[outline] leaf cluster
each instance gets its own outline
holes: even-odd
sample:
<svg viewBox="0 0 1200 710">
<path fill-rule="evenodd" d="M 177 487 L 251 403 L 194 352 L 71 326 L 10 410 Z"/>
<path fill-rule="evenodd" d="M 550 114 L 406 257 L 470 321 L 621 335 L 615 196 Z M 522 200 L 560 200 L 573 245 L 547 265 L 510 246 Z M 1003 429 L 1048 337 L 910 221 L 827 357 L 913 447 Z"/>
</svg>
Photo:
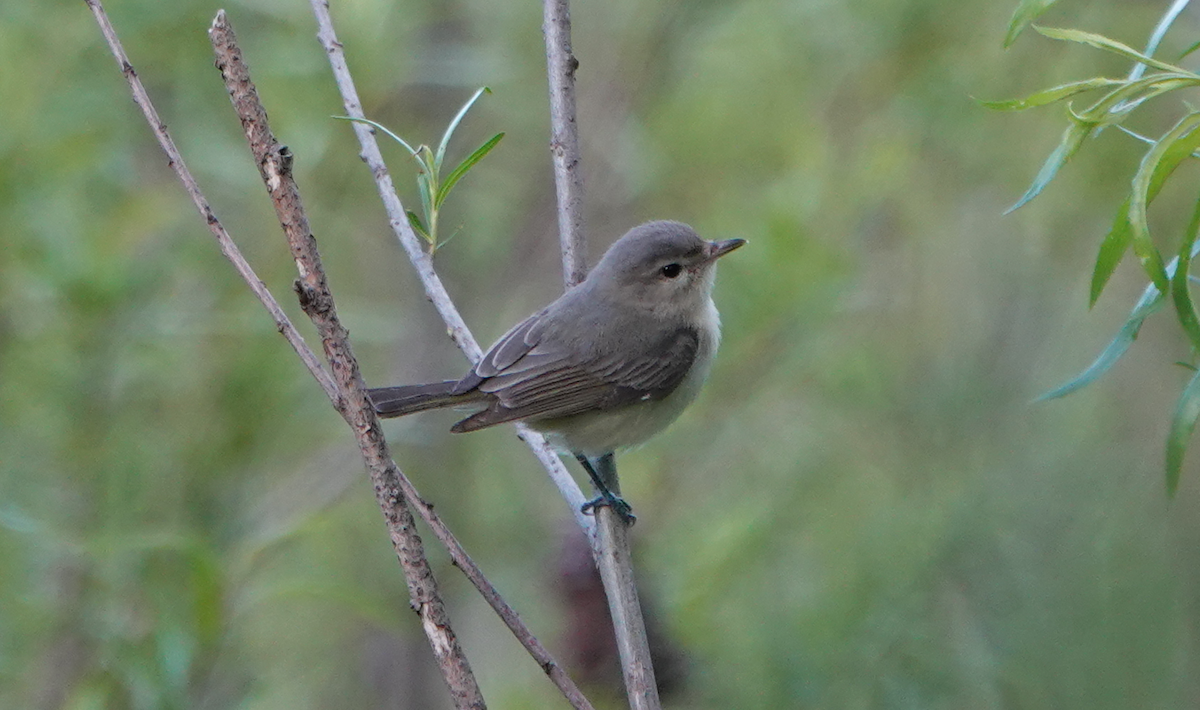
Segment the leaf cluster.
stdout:
<svg viewBox="0 0 1200 710">
<path fill-rule="evenodd" d="M 1151 100 L 1184 89 L 1200 86 L 1200 75 L 1152 56 L 1164 33 L 1188 2 L 1179 0 L 1167 11 L 1143 53 L 1103 35 L 1076 30 L 1033 26 L 1038 33 L 1051 39 L 1087 45 L 1136 62 L 1127 78 L 1093 77 L 1048 88 L 1020 99 L 982 103 L 996 110 L 1023 110 L 1064 101 L 1069 122 L 1056 148 L 1050 153 L 1028 189 L 1008 211 L 1016 210 L 1040 194 L 1067 161 L 1077 153 L 1087 139 L 1112 125 L 1149 145 L 1130 183 L 1130 193 L 1118 209 L 1110 229 L 1100 246 L 1090 282 L 1089 305 L 1094 305 L 1120 262 L 1132 250 L 1150 282 L 1122 328 L 1096 360 L 1071 381 L 1039 397 L 1043 400 L 1065 396 L 1093 382 L 1115 364 L 1131 346 L 1145 320 L 1169 302 L 1190 343 L 1193 359 L 1200 351 L 1200 320 L 1190 290 L 1191 261 L 1200 251 L 1200 198 L 1175 253 L 1167 261 L 1151 236 L 1147 210 L 1177 168 L 1200 149 L 1200 112 L 1184 104 L 1187 113 L 1157 139 L 1142 137 L 1121 125 L 1138 109 Z M 1186 447 L 1200 415 L 1200 370 L 1185 387 L 1176 407 L 1166 448 L 1166 484 L 1170 494 L 1176 489 Z M 1024 0 L 1016 10 L 1006 41 L 1006 46 L 1055 0 Z M 1102 91 L 1086 108 L 1077 108 L 1070 99 Z M 1197 49 L 1197 43 L 1179 58 Z"/>
<path fill-rule="evenodd" d="M 449 142 L 468 111 L 484 93 L 491 93 L 489 88 L 481 87 L 468 100 L 450 122 L 435 151 L 425 144 L 414 147 L 390 129 L 372 120 L 345 116 L 335 116 L 335 118 L 365 123 L 381 131 L 404 147 L 417 163 L 417 182 L 423 217 L 412 210 L 405 211 L 414 231 L 426 241 L 430 255 L 454 237 L 439 238 L 439 219 L 441 207 L 455 185 L 499 143 L 505 134 L 501 132 L 493 136 L 477 148 L 443 177 L 442 170 Z"/>
</svg>

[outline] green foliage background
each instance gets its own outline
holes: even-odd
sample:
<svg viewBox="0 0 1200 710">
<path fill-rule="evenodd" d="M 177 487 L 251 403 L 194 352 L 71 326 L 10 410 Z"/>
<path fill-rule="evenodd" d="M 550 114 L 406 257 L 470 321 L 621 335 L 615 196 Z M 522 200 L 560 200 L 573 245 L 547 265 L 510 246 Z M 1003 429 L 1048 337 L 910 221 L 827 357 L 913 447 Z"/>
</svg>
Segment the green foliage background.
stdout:
<svg viewBox="0 0 1200 710">
<path fill-rule="evenodd" d="M 1135 262 L 1123 265 L 1094 311 L 1085 312 L 1092 261 L 1143 148 L 1116 130 L 1103 133 L 1033 204 L 1003 218 L 1063 129 L 1051 113 L 997 114 L 970 98 L 1009 98 L 1072 79 L 1127 71 L 1116 58 L 1028 34 L 1002 51 L 1012 4 L 931 0 L 655 2 L 576 3 L 573 12 L 592 253 L 643 219 L 682 218 L 710 237 L 743 236 L 752 243 L 723 264 L 717 296 L 726 324 L 722 355 L 702 399 L 667 433 L 621 460 L 624 490 L 638 511 L 641 576 L 661 624 L 691 660 L 679 708 L 1186 708 L 1200 697 L 1197 455 L 1168 505 L 1160 472 L 1170 409 L 1188 373 L 1167 363 L 1187 356 L 1187 342 L 1167 318 L 1149 320 L 1137 345 L 1108 377 L 1067 400 L 1033 406 L 1029 400 L 1083 367 L 1120 326 L 1145 282 Z M 0 706 L 46 708 L 438 708 L 446 704 L 349 434 L 223 258 L 168 170 L 82 2 L 0 6 L 0 559 Z M 493 87 L 460 128 L 461 151 L 502 130 L 506 140 L 461 183 L 442 216 L 442 230 L 462 232 L 436 256 L 442 275 L 481 340 L 488 340 L 559 292 L 539 4 L 469 0 L 447 3 L 350 0 L 332 8 L 368 113 L 411 140 L 431 142 L 476 86 Z M 304 1 L 226 4 L 279 137 L 289 145 L 345 321 L 371 384 L 452 377 L 464 369 L 387 228 L 341 109 Z M 550 648 L 565 654 L 564 615 L 554 582 L 568 511 L 510 430 L 452 438 L 448 413 L 389 424 L 397 459 Z M 108 7 L 130 55 L 216 211 L 281 300 L 295 273 L 213 65 L 205 31 L 218 5 L 133 0 Z M 452 614 L 493 708 L 560 707 L 551 688 L 441 554 L 430 547 Z M 1163 11 L 1157 2 L 1063 3 L 1043 18 L 1140 45 Z M 1172 181 L 1150 219 L 1187 223 L 1189 179 Z M 1162 51 L 1179 53 L 1200 31 L 1195 14 L 1182 17 Z M 411 208 L 410 161 L 396 149 L 390 159 Z M 1146 112 L 1143 132 L 1159 135 L 1173 118 Z"/>
</svg>

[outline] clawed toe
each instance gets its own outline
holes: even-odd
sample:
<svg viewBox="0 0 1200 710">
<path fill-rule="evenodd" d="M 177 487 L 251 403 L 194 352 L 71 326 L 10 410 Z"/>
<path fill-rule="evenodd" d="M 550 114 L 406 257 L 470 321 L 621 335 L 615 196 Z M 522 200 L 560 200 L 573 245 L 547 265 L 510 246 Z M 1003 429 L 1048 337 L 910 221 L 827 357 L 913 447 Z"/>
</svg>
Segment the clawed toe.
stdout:
<svg viewBox="0 0 1200 710">
<path fill-rule="evenodd" d="M 581 512 L 588 514 L 594 514 L 594 509 L 606 506 L 611 507 L 627 526 L 636 523 L 636 515 L 633 514 L 631 506 L 622 498 L 618 496 L 605 497 L 603 494 L 593 499 L 588 501 L 581 506 Z"/>
</svg>

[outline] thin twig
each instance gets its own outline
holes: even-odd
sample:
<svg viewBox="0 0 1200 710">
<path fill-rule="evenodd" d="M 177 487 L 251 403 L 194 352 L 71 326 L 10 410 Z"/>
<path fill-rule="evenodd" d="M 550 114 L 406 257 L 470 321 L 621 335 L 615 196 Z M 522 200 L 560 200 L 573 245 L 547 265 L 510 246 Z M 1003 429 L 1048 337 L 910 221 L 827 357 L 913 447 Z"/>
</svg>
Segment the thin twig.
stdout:
<svg viewBox="0 0 1200 710">
<path fill-rule="evenodd" d="M 482 352 L 457 310 L 433 267 L 432 258 L 423 250 L 421 240 L 413 233 L 404 209 L 396 193 L 389 173 L 371 128 L 355 120 L 352 125 L 360 144 L 361 156 L 372 172 L 391 227 L 414 267 L 429 299 L 445 323 L 448 334 L 472 364 L 480 359 Z M 533 451 L 570 507 L 577 522 L 591 538 L 595 536 L 595 523 L 591 516 L 582 513 L 581 508 L 586 500 L 578 485 L 543 436 L 519 424 L 517 428 L 519 435 Z M 340 43 L 333 29 L 327 0 L 310 0 L 318 26 L 318 39 L 326 50 L 336 82 L 342 95 L 346 115 L 355 118 L 364 118 L 363 110 Z"/>
<path fill-rule="evenodd" d="M 1148 41 L 1143 54 L 1148 57 L 1153 57 L 1161 41 L 1171 26 L 1190 2 L 1190 0 L 1176 0 L 1160 20 Z M 1131 70 L 1127 80 L 1131 83 L 1141 78 L 1147 68 L 1146 64 L 1138 62 Z"/>
<path fill-rule="evenodd" d="M 173 169 L 216 240 L 222 253 L 230 262 L 273 318 L 277 329 L 285 338 L 330 399 L 336 403 L 340 396 L 336 385 L 317 357 L 308 346 L 279 304 L 261 281 L 217 218 L 187 166 L 151 102 L 147 93 L 125 53 L 117 35 L 99 0 L 85 0 L 94 15 L 104 37 L 130 87 L 135 103 L 139 106 Z"/>
<path fill-rule="evenodd" d="M 630 704 L 633 710 L 656 710 L 661 707 L 650 651 L 648 639 L 634 575 L 627 525 L 617 514 L 611 513 L 599 515 L 597 540 L 593 552 L 609 602 L 609 609 Z"/>
<path fill-rule="evenodd" d="M 274 138 L 225 12 L 219 11 L 209 32 L 219 68 L 288 242 L 300 275 L 294 286 L 301 305 L 321 335 L 327 361 L 343 395 L 335 405 L 354 432 L 367 467 L 395 549 L 404 570 L 412 606 L 418 615 L 456 707 L 482 710 L 487 707 L 467 659 L 452 628 L 399 480 L 403 476 L 392 459 L 378 420 L 369 401 L 345 328 L 340 323 L 314 238 L 308 222 L 292 172 L 292 155 Z"/>
<path fill-rule="evenodd" d="M 543 32 L 545 37 L 550 94 L 552 134 L 551 146 L 555 167 L 560 234 L 566 285 L 568 289 L 586 277 L 584 234 L 581 227 L 582 199 L 578 129 L 575 113 L 575 71 L 579 63 L 571 52 L 569 0 L 543 0 L 544 15 Z M 611 506 L 596 508 L 598 534 L 592 539 L 593 553 L 608 600 L 629 703 L 633 710 L 657 710 L 661 707 L 644 620 L 635 581 L 628 527 Z"/>
<path fill-rule="evenodd" d="M 543 4 L 543 32 L 547 49 L 547 72 L 549 88 L 552 133 L 550 145 L 553 159 L 558 210 L 559 231 L 565 283 L 570 288 L 582 282 L 588 271 L 586 260 L 587 253 L 582 211 L 583 195 L 580 154 L 576 118 L 575 73 L 579 65 L 571 50 L 570 34 L 571 26 L 568 0 L 545 0 Z"/>
</svg>

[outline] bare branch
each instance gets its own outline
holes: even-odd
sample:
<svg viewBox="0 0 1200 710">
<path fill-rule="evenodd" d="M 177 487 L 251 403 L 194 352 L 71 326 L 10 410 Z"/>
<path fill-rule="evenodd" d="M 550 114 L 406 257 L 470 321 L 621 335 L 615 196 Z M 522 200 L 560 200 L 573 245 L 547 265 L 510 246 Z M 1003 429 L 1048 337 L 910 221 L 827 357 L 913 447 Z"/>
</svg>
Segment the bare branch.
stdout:
<svg viewBox="0 0 1200 710">
<path fill-rule="evenodd" d="M 598 509 L 598 535 L 593 547 L 593 553 L 609 603 L 609 608 L 630 706 L 634 710 L 657 710 L 661 707 L 646 630 L 634 574 L 627 525 L 610 507 Z"/>
<path fill-rule="evenodd" d="M 552 130 L 550 146 L 553 159 L 558 209 L 558 222 L 565 283 L 569 289 L 584 280 L 587 273 L 587 253 L 582 211 L 583 193 L 580 152 L 576 119 L 575 76 L 579 63 L 572 53 L 570 39 L 571 26 L 568 0 L 544 0 L 543 30 L 547 52 L 547 62 Z"/>
<path fill-rule="evenodd" d="M 395 549 L 404 570 L 412 606 L 421 618 L 422 625 L 457 708 L 487 708 L 481 692 L 451 625 L 400 482 L 403 476 L 391 458 L 387 443 L 369 400 L 344 327 L 340 323 L 319 255 L 291 170 L 291 153 L 274 138 L 225 12 L 220 10 L 209 32 L 216 56 L 216 64 L 224 80 L 297 265 L 300 277 L 294 285 L 301 305 L 320 333 L 327 359 L 342 395 L 334 405 L 353 429 L 365 461 Z"/>
<path fill-rule="evenodd" d="M 340 396 L 333 380 L 291 322 L 282 308 L 255 273 L 221 224 L 201 191 L 151 102 L 136 72 L 127 57 L 116 33 L 99 0 L 86 0 L 119 66 L 129 85 L 135 101 L 143 113 L 170 164 L 216 240 L 222 253 L 231 263 L 274 319 L 276 327 L 289 343 L 330 399 L 336 403 Z"/>
<path fill-rule="evenodd" d="M 446 325 L 449 335 L 472 364 L 480 359 L 482 352 L 450 298 L 419 238 L 413 233 L 404 209 L 395 191 L 391 178 L 376 141 L 374 132 L 368 125 L 355 121 L 351 123 L 360 143 L 361 155 L 372 172 L 391 227 L 417 272 L 427 295 Z M 518 434 L 531 448 L 572 510 L 577 522 L 591 538 L 596 534 L 593 517 L 581 513 L 581 508 L 586 498 L 557 455 L 539 434 L 518 423 Z M 327 0 L 311 0 L 318 27 L 318 38 L 325 49 L 348 116 L 355 118 L 365 118 L 359 98 L 342 49 L 333 28 Z"/>
<path fill-rule="evenodd" d="M 586 277 L 585 245 L 582 227 L 582 189 L 574 81 L 578 62 L 571 52 L 569 0 L 543 0 L 544 15 L 543 28 L 546 46 L 552 129 L 551 149 L 554 157 L 561 244 L 566 285 L 569 289 Z M 641 607 L 635 582 L 628 527 L 611 506 L 595 508 L 598 532 L 592 539 L 593 553 L 608 598 L 628 699 L 633 710 L 658 710 L 661 706 Z"/>
</svg>

